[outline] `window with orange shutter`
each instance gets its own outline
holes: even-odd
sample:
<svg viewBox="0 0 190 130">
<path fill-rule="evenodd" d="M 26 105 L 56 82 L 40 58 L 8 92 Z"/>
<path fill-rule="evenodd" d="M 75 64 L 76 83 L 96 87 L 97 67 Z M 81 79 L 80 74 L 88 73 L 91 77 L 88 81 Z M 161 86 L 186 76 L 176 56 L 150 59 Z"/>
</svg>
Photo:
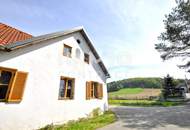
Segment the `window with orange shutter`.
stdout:
<svg viewBox="0 0 190 130">
<path fill-rule="evenodd" d="M 0 67 L 0 101 L 13 102 L 20 102 L 22 99 L 23 94 L 26 81 L 28 73 L 24 72 L 17 71 L 17 69 L 8 68 L 2 67 Z"/>
<path fill-rule="evenodd" d="M 102 84 L 98 83 L 99 82 L 90 81 L 86 83 L 86 99 L 102 99 L 103 95 L 103 89 Z"/>
</svg>

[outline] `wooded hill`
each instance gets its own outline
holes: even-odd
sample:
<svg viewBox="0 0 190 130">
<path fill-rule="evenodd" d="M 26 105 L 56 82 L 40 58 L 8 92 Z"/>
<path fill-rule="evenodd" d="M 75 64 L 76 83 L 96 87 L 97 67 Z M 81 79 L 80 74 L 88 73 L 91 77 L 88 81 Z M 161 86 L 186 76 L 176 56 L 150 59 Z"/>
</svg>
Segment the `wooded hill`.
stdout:
<svg viewBox="0 0 190 130">
<path fill-rule="evenodd" d="M 108 88 L 108 92 L 116 91 L 123 88 L 162 88 L 163 84 L 163 78 L 152 77 L 150 78 L 132 78 L 116 81 L 111 82 L 107 84 Z M 180 83 L 184 82 L 184 80 L 182 79 L 174 79 L 175 85 L 179 84 Z"/>
</svg>

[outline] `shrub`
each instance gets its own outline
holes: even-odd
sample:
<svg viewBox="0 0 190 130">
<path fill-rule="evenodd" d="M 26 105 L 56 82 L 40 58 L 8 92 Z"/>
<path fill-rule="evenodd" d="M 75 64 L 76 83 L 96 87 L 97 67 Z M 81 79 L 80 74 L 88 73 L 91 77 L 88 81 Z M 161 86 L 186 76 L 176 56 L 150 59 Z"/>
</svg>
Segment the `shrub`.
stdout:
<svg viewBox="0 0 190 130">
<path fill-rule="evenodd" d="M 96 117 L 102 114 L 102 112 L 100 108 L 97 108 L 93 109 L 91 113 L 92 117 Z"/>
</svg>

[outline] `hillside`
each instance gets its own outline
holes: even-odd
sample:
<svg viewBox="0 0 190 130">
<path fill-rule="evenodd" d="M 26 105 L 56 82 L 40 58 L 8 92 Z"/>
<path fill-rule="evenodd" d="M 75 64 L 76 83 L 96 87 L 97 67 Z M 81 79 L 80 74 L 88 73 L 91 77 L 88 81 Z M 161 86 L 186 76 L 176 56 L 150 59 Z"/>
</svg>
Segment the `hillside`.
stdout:
<svg viewBox="0 0 190 130">
<path fill-rule="evenodd" d="M 108 92 L 118 91 L 119 90 L 123 88 L 155 88 L 159 89 L 162 88 L 163 84 L 163 80 L 162 78 L 152 77 L 150 78 L 132 78 L 116 81 L 108 83 Z M 185 82 L 181 79 L 174 79 L 175 84 L 177 84 L 183 82 Z"/>
</svg>

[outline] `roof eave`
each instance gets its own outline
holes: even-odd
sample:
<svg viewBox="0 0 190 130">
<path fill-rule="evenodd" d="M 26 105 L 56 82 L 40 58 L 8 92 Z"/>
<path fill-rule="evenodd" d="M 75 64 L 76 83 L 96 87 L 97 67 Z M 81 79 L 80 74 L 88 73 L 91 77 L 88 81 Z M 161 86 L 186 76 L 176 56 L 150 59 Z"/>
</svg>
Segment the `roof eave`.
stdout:
<svg viewBox="0 0 190 130">
<path fill-rule="evenodd" d="M 5 49 L 6 48 L 10 50 L 13 50 L 26 46 L 37 43 L 39 43 L 39 42 L 51 39 L 59 37 L 73 33 L 79 31 L 80 31 L 84 28 L 81 26 L 79 27 L 77 27 L 69 30 L 58 32 L 53 33 L 49 34 L 41 35 L 42 36 L 33 37 L 29 39 L 22 41 L 16 42 L 11 44 L 5 45 Z"/>
<path fill-rule="evenodd" d="M 84 37 L 89 45 L 90 49 L 92 50 L 94 55 L 97 61 L 98 60 L 99 60 L 101 61 L 98 63 L 101 67 L 106 77 L 106 79 L 111 77 L 103 62 L 103 61 L 99 59 L 101 58 L 100 57 L 97 52 L 92 43 L 90 38 L 84 28 L 82 28 L 81 32 Z"/>
<path fill-rule="evenodd" d="M 0 49 L 1 51 L 5 51 L 6 49 L 7 48 L 3 45 L 0 45 Z"/>
<path fill-rule="evenodd" d="M 0 50 L 7 51 L 7 52 L 11 51 L 27 46 L 32 45 L 38 43 L 42 41 L 46 41 L 47 40 L 56 38 L 66 35 L 71 34 L 77 32 L 81 32 L 81 33 L 85 39 L 87 43 L 92 51 L 97 61 L 98 59 L 99 61 L 100 57 L 97 52 L 92 43 L 84 28 L 81 26 L 79 27 L 78 27 L 68 30 L 60 32 L 53 33 L 31 38 L 27 40 L 22 41 L 13 43 L 13 44 L 2 46 L 4 45 L 0 45 Z M 98 63 L 102 69 L 106 77 L 106 79 L 111 77 L 110 76 L 110 75 L 103 62 L 102 61 Z"/>
</svg>

